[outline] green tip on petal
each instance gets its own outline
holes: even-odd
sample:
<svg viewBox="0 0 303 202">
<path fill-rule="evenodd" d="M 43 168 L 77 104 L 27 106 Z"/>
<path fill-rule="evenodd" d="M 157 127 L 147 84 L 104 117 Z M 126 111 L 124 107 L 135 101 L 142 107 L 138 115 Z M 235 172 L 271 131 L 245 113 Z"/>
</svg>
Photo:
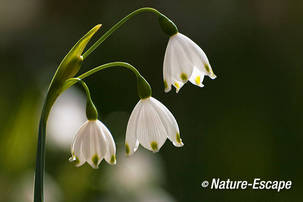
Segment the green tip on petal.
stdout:
<svg viewBox="0 0 303 202">
<path fill-rule="evenodd" d="M 152 143 L 151 141 L 151 147 L 154 152 L 157 152 L 158 150 L 158 146 L 157 142 L 153 141 Z"/>
<path fill-rule="evenodd" d="M 78 165 L 80 162 L 79 158 L 77 156 L 74 162 L 75 165 Z"/>
<path fill-rule="evenodd" d="M 210 72 L 210 68 L 208 64 L 204 64 L 205 69 L 209 74 Z"/>
<path fill-rule="evenodd" d="M 164 88 L 167 89 L 168 87 L 167 81 L 165 79 L 164 81 Z"/>
<path fill-rule="evenodd" d="M 112 155 L 110 161 L 111 164 L 115 164 L 116 162 L 116 156 L 114 155 Z"/>
<path fill-rule="evenodd" d="M 188 80 L 188 77 L 186 73 L 182 73 L 180 76 L 180 77 L 184 83 L 185 82 Z"/>
<path fill-rule="evenodd" d="M 211 79 L 215 79 L 217 77 L 214 73 L 210 67 L 206 62 L 204 65 L 204 66 L 207 73 L 209 73 L 209 75 Z"/>
<path fill-rule="evenodd" d="M 180 134 L 178 133 L 176 133 L 176 140 L 178 144 L 182 144 L 182 139 L 180 138 Z"/>
<path fill-rule="evenodd" d="M 92 158 L 93 165 L 94 164 L 97 168 L 98 164 L 99 158 L 97 154 L 95 154 Z"/>
<path fill-rule="evenodd" d="M 130 149 L 128 144 L 126 142 L 125 146 L 125 150 L 127 155 L 131 154 L 130 153 Z"/>
<path fill-rule="evenodd" d="M 78 157 L 74 155 L 74 152 L 72 156 L 72 157 L 69 158 L 70 163 L 71 161 L 76 167 L 80 162 L 80 161 Z"/>
</svg>

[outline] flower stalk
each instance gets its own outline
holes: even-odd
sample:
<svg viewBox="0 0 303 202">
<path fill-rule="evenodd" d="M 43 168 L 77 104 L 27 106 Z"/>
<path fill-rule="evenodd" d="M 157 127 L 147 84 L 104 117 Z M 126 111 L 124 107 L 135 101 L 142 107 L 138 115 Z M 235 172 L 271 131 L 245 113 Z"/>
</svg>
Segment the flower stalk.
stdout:
<svg viewBox="0 0 303 202">
<path fill-rule="evenodd" d="M 96 67 L 78 76 L 77 79 L 81 79 L 82 80 L 92 75 L 97 72 L 113 67 L 122 67 L 128 69 L 134 73 L 137 79 L 137 85 L 138 95 L 140 98 L 144 98 L 149 97 L 152 95 L 152 90 L 149 84 L 146 80 L 134 66 L 128 63 L 124 62 L 111 62 Z M 78 80 L 72 79 L 68 79 L 65 83 L 63 87 L 63 91 L 67 89 L 73 85 L 78 82 Z"/>
<path fill-rule="evenodd" d="M 86 115 L 88 120 L 97 120 L 98 118 L 98 113 L 97 109 L 94 104 L 91 98 L 91 95 L 89 89 L 87 85 L 84 81 L 79 78 L 72 78 L 67 81 L 71 81 L 80 82 L 85 91 L 87 99 L 86 108 Z"/>
<path fill-rule="evenodd" d="M 175 34 L 179 31 L 178 30 L 175 24 L 167 17 L 161 13 L 157 10 L 153 8 L 148 7 L 144 7 L 136 10 L 132 12 L 126 16 L 118 22 L 103 35 L 83 54 L 83 59 L 87 58 L 95 49 L 113 33 L 119 28 L 126 22 L 133 17 L 142 13 L 149 12 L 156 14 L 158 17 L 159 23 L 164 33 L 168 34 L 170 36 Z"/>
</svg>

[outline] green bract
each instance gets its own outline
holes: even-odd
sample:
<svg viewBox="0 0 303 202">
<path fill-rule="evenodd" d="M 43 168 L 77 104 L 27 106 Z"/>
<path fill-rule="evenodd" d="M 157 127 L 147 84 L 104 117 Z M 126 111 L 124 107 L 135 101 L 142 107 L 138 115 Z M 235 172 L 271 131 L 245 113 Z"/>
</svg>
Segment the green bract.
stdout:
<svg viewBox="0 0 303 202">
<path fill-rule="evenodd" d="M 64 81 L 75 76 L 78 72 L 80 69 L 81 65 L 83 61 L 82 54 L 87 44 L 90 40 L 92 36 L 96 33 L 101 26 L 101 24 L 97 25 L 93 28 L 77 42 L 74 46 L 64 58 L 61 62 L 55 74 L 51 83 L 51 86 L 57 83 L 64 83 Z"/>
<path fill-rule="evenodd" d="M 80 39 L 63 59 L 58 67 L 49 87 L 48 99 L 50 99 L 53 103 L 55 100 L 60 94 L 63 90 L 63 86 L 65 81 L 70 78 L 74 77 L 79 71 L 81 67 L 83 60 L 82 54 L 87 44 L 95 33 L 96 33 L 101 26 L 101 24 L 97 25 L 93 28 L 85 35 Z"/>
</svg>

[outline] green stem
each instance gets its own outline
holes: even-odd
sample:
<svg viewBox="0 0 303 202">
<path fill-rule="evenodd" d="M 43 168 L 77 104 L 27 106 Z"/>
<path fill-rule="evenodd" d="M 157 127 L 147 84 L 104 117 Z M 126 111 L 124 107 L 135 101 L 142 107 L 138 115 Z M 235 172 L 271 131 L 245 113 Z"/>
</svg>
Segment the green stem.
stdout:
<svg viewBox="0 0 303 202">
<path fill-rule="evenodd" d="M 136 75 L 137 79 L 137 88 L 139 97 L 142 99 L 146 98 L 151 96 L 152 92 L 151 88 L 149 84 L 139 72 L 135 67 L 128 63 L 124 62 L 109 62 L 111 63 L 104 64 L 100 66 L 94 68 L 78 76 L 78 78 L 82 80 L 87 77 L 99 71 L 112 67 L 122 67 L 126 68 L 130 70 Z M 65 83 L 63 87 L 63 91 L 67 89 L 76 83 L 77 83 L 77 81 L 73 79 L 68 79 Z"/>
<path fill-rule="evenodd" d="M 89 89 L 85 82 L 79 78 L 72 78 L 68 80 L 70 81 L 81 82 L 83 88 L 84 88 L 87 98 L 86 111 L 86 115 L 88 120 L 97 120 L 98 118 L 98 112 L 91 98 L 90 90 Z"/>
<path fill-rule="evenodd" d="M 137 79 L 137 86 L 138 96 L 142 99 L 144 99 L 149 97 L 152 95 L 152 91 L 150 85 L 134 66 L 124 62 L 112 62 L 94 68 L 83 74 L 78 77 L 78 78 L 83 79 L 101 70 L 111 67 L 122 67 L 126 68 L 130 70 L 136 75 Z"/>
<path fill-rule="evenodd" d="M 41 115 L 39 124 L 38 141 L 37 147 L 36 164 L 35 176 L 34 197 L 34 202 L 42 202 L 43 200 L 43 193 L 44 177 L 45 157 L 45 145 L 46 129 L 46 125 L 48 117 L 51 107 L 52 103 L 49 98 L 49 93 L 48 93 L 44 103 Z"/>
<path fill-rule="evenodd" d="M 78 78 L 83 79 L 101 70 L 103 70 L 112 67 L 123 67 L 128 69 L 132 71 L 136 76 L 137 77 L 142 77 L 138 70 L 135 67 L 128 63 L 124 62 L 110 62 L 96 67 L 84 73 L 79 76 L 78 77 Z"/>
<path fill-rule="evenodd" d="M 101 43 L 105 40 L 114 32 L 119 28 L 126 22 L 133 17 L 139 14 L 146 12 L 150 12 L 154 13 L 159 16 L 162 16 L 162 14 L 157 10 L 153 8 L 145 7 L 146 8 L 141 8 L 134 11 L 128 15 L 126 16 L 117 23 L 111 28 L 95 42 L 83 55 L 83 59 L 84 59 L 90 55 Z"/>
<path fill-rule="evenodd" d="M 39 125 L 38 142 L 37 148 L 36 165 L 35 179 L 34 196 L 34 202 L 42 202 L 43 200 L 43 187 L 44 181 L 43 183 L 44 176 L 44 172 L 43 172 L 45 165 L 44 157 L 45 155 L 45 143 L 46 123 L 44 116 L 45 117 L 43 112 L 42 112 Z"/>
</svg>

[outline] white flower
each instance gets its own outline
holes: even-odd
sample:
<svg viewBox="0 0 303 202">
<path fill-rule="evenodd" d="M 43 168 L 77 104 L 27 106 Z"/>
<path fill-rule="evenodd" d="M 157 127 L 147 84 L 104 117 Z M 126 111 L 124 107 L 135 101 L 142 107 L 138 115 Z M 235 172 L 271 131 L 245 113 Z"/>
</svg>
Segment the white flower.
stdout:
<svg viewBox="0 0 303 202">
<path fill-rule="evenodd" d="M 168 138 L 175 146 L 179 147 L 183 146 L 182 139 L 181 141 L 178 125 L 174 117 L 168 109 L 160 102 L 152 97 L 148 97 L 150 98 L 141 99 L 136 105 L 134 109 L 131 114 L 127 127 L 125 144 L 126 150 L 127 155 L 131 155 L 138 149 L 139 143 L 145 148 L 154 152 L 157 152 Z"/>
<path fill-rule="evenodd" d="M 87 120 L 81 127 L 75 137 L 71 150 L 72 156 L 70 160 L 75 162 L 78 167 L 82 165 L 87 162 L 94 168 L 98 168 L 98 166 L 104 157 L 108 163 L 112 164 L 116 164 L 116 148 L 115 143 L 112 136 L 110 132 L 107 128 L 101 121 L 97 120 Z"/>
<path fill-rule="evenodd" d="M 198 86 L 203 87 L 202 81 L 203 81 L 205 75 L 209 76 L 211 79 L 215 79 L 216 77 L 210 65 L 207 57 L 201 48 L 195 43 L 190 39 L 181 33 L 177 33 L 169 38 L 168 46 L 167 46 L 164 59 L 163 72 L 164 84 L 165 88 L 165 92 L 169 92 L 171 89 L 171 85 L 175 86 L 177 93 L 180 89 L 188 80 L 192 83 Z"/>
</svg>

